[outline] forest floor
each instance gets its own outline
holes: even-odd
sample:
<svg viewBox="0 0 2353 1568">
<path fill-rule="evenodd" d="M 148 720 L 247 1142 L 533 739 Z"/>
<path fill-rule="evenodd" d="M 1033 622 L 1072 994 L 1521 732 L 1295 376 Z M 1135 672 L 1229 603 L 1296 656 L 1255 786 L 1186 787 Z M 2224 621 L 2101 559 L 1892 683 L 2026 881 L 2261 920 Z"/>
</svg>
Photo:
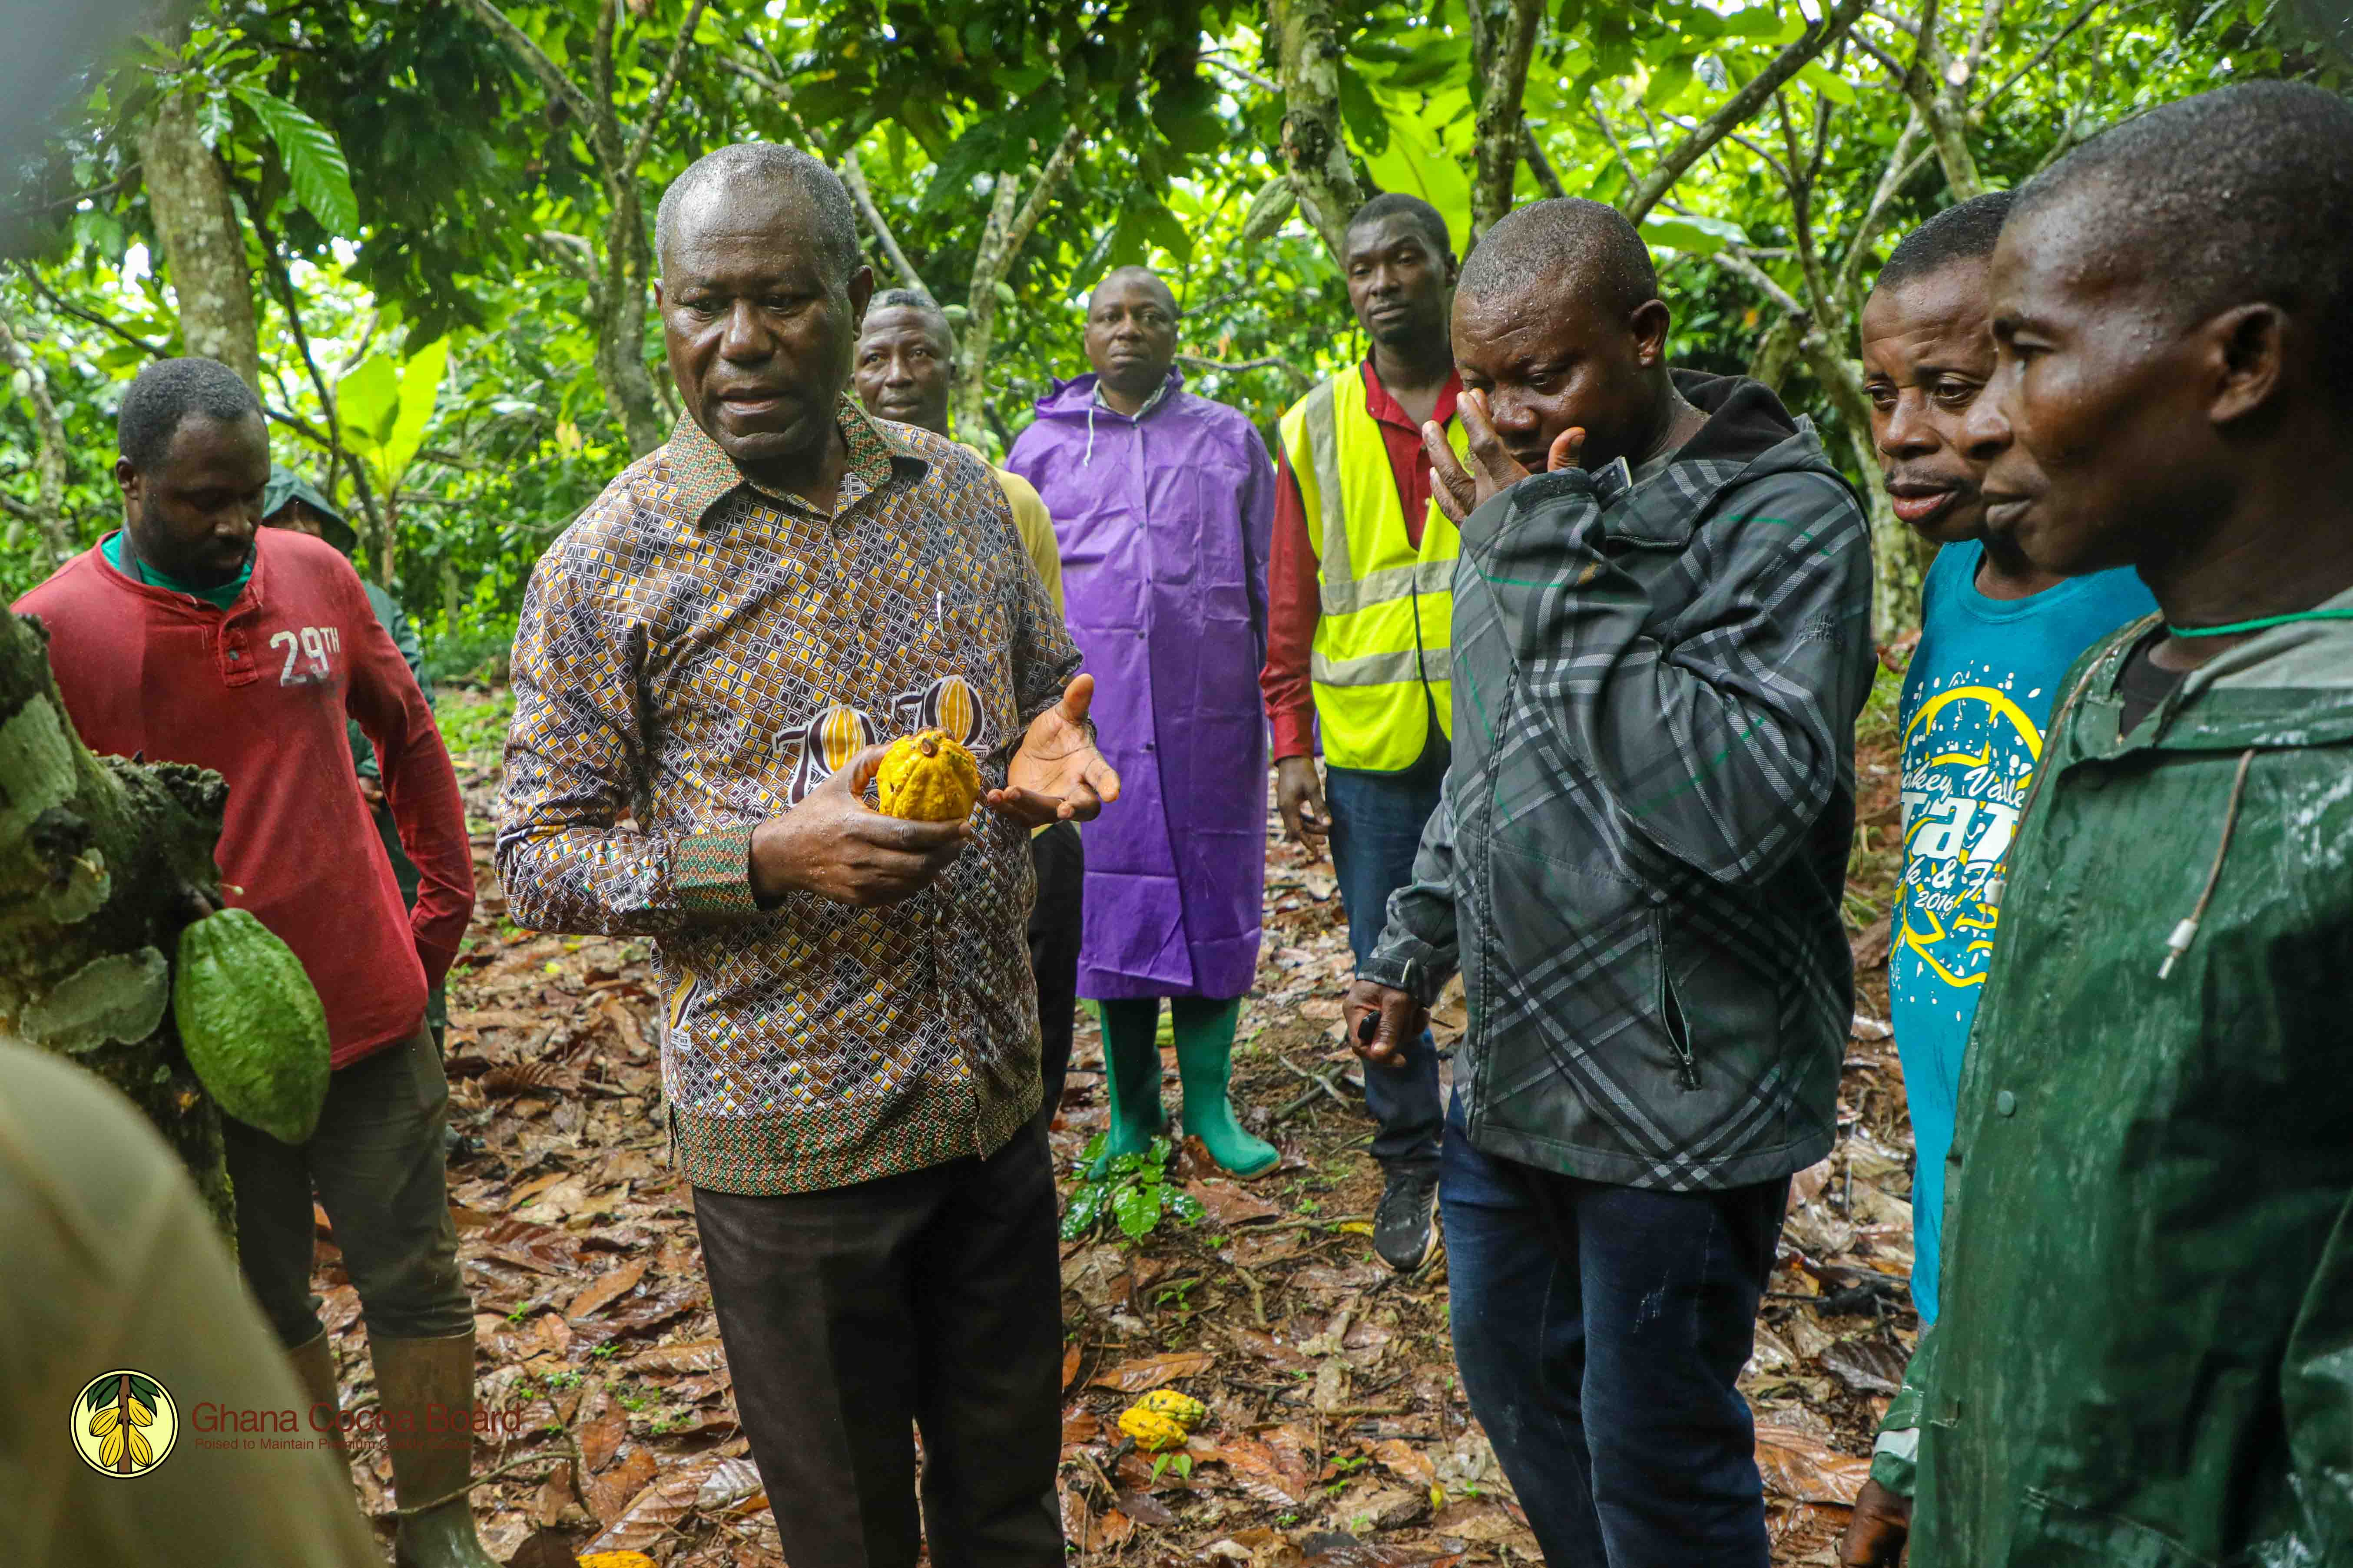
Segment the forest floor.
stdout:
<svg viewBox="0 0 2353 1568">
<path fill-rule="evenodd" d="M 1371 1253 L 1368 1223 L 1379 1192 L 1356 1062 L 1338 1037 L 1349 952 L 1330 865 L 1283 841 L 1271 822 L 1264 951 L 1236 1054 L 1234 1096 L 1247 1123 L 1282 1147 L 1282 1164 L 1248 1184 L 1223 1179 L 1181 1147 L 1169 1175 L 1207 1211 L 1197 1226 L 1170 1215 L 1138 1240 L 1110 1221 L 1061 1249 L 1066 1334 L 1061 1512 L 1079 1562 L 1149 1564 L 1219 1560 L 1245 1568 L 1377 1568 L 1540 1561 L 1540 1554 L 1453 1375 L 1443 1255 L 1415 1277 L 1394 1276 Z M 510 924 L 491 863 L 489 825 L 503 696 L 448 690 L 442 703 L 468 801 L 480 896 L 470 942 L 450 979 L 451 1192 L 480 1339 L 479 1395 L 517 1436 L 478 1451 L 475 1504 L 488 1546 L 516 1568 L 568 1568 L 578 1552 L 640 1552 L 666 1568 L 770 1568 L 783 1562 L 765 1494 L 739 1430 L 693 1228 L 691 1194 L 670 1166 L 659 1121 L 656 987 L 642 943 L 534 934 Z M 1886 1016 L 1885 953 L 1896 774 L 1885 725 L 1867 726 L 1859 766 L 1863 828 L 1849 902 L 1860 980 L 1833 1154 L 1799 1178 L 1744 1388 L 1754 1407 L 1777 1563 L 1828 1563 L 1917 1326 L 1903 1280 L 1910 1264 L 1909 1124 Z M 1082 1147 L 1104 1121 L 1099 1037 L 1085 1017 L 1052 1142 L 1067 1202 Z M 1124 1446 L 1116 1417 L 1141 1393 L 1160 1385 L 1203 1400 L 1209 1413 L 1185 1449 L 1159 1459 Z M 374 1402 L 355 1300 L 322 1215 L 319 1283 L 341 1352 L 346 1409 Z M 357 1456 L 363 1502 L 389 1539 L 390 1466 L 380 1449 Z M 1463 1028 L 1459 990 L 1438 1011 L 1441 1048 Z"/>
</svg>

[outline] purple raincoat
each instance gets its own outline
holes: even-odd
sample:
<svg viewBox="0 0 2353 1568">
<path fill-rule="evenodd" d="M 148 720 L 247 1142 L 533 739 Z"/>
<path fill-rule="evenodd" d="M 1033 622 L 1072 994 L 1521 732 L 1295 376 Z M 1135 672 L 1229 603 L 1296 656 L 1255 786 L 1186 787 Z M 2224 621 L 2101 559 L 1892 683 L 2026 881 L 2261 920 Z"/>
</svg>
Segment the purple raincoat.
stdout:
<svg viewBox="0 0 2353 1568">
<path fill-rule="evenodd" d="M 1267 622 L 1266 567 L 1273 508 L 1273 471 L 1262 437 L 1241 412 L 1182 391 L 1182 374 L 1172 370 L 1164 396 L 1134 419 L 1096 404 L 1094 374 L 1058 384 L 1013 447 L 1007 467 L 1033 484 L 1052 515 L 1062 561 L 1069 626 L 1097 684 L 1092 710 L 1100 749 L 1122 776 L 1122 799 L 1084 828 L 1087 861 L 1078 994 L 1098 1000 L 1170 996 L 1240 997 L 1255 978 L 1261 924 L 1267 799 L 1264 722 L 1257 677 L 1264 660 Z"/>
</svg>

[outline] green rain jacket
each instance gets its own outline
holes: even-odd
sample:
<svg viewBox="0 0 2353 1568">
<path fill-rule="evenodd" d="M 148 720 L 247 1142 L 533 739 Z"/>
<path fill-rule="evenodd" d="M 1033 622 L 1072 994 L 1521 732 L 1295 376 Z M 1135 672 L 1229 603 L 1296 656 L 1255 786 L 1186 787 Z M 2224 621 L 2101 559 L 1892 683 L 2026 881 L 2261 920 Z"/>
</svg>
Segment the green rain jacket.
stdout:
<svg viewBox="0 0 2353 1568">
<path fill-rule="evenodd" d="M 2353 1564 L 2353 621 L 2307 621 L 2266 631 L 2198 670 L 2128 736 L 2119 737 L 2119 666 L 2153 618 L 2109 637 L 2076 667 L 2014 850 L 1997 952 L 1969 1048 L 1949 1170 L 1945 1307 L 1928 1342 L 1913 1558 L 1915 1568 Z"/>
</svg>

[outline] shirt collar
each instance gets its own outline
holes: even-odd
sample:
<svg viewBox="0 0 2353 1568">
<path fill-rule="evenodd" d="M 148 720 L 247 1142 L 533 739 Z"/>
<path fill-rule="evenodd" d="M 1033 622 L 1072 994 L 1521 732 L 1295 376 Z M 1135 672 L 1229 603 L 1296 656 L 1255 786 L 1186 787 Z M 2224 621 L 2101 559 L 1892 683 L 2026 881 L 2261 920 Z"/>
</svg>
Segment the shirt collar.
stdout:
<svg viewBox="0 0 2353 1568">
<path fill-rule="evenodd" d="M 678 486 L 689 515 L 699 524 L 717 504 L 741 486 L 748 486 L 771 501 L 788 510 L 816 518 L 825 515 L 801 497 L 768 489 L 749 479 L 691 416 L 681 415 L 666 449 L 671 481 Z M 837 514 L 890 481 L 894 461 L 914 464 L 919 473 L 929 462 L 909 444 L 879 425 L 844 394 L 836 405 L 836 424 L 847 445 L 847 462 L 835 508 Z"/>
<path fill-rule="evenodd" d="M 1141 407 L 1133 417 L 1139 420 L 1148 416 L 1167 398 L 1177 384 L 1173 376 L 1163 384 Z M 1110 404 L 1099 378 L 1094 384 L 1092 396 L 1094 406 L 1118 411 Z"/>
<path fill-rule="evenodd" d="M 1380 380 L 1369 353 L 1360 366 L 1367 396 L 1367 412 L 1376 421 L 1419 432 L 1419 426 Z M 1432 414 L 1432 420 L 1444 427 L 1452 419 L 1462 385 L 1459 371 L 1453 369 L 1437 398 Z"/>
</svg>

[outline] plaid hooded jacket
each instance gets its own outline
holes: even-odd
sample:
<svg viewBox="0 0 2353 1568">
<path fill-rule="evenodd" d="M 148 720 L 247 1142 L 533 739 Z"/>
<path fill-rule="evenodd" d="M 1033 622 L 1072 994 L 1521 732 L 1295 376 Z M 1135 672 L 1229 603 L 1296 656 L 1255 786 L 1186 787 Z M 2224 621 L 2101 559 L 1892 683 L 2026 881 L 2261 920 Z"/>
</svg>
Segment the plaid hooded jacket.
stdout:
<svg viewBox="0 0 2353 1568">
<path fill-rule="evenodd" d="M 1863 509 L 1813 434 L 1756 382 L 1677 373 L 1678 388 L 1711 419 L 1661 472 L 1637 487 L 1623 464 L 1534 476 L 1482 508 L 1466 522 L 1453 593 L 1453 763 L 1409 886 L 1392 897 L 1384 937 L 1361 973 L 1429 1002 L 1459 966 L 1471 1016 L 1459 1082 L 1472 1144 L 1494 1155 L 1585 1179 L 1673 1191 L 1729 1187 L 1784 1175 L 1821 1159 L 1833 1142 L 1836 1087 L 1852 1015 L 1852 963 L 1840 914 L 1853 816 L 1852 727 L 1873 683 L 1868 525 Z"/>
</svg>

